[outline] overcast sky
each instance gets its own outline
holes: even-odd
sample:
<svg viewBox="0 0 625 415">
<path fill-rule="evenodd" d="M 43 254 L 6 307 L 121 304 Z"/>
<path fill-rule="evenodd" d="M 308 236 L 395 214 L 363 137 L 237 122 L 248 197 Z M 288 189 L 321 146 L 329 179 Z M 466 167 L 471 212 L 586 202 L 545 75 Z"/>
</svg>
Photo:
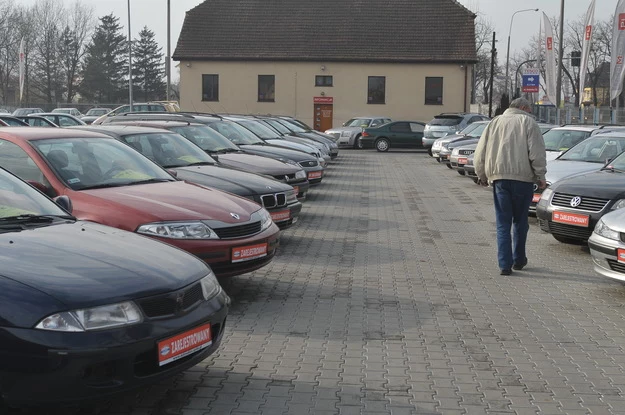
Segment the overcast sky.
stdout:
<svg viewBox="0 0 625 415">
<path fill-rule="evenodd" d="M 457 0 L 462 4 L 477 13 L 489 19 L 494 25 L 499 39 L 498 48 L 501 56 L 506 56 L 500 51 L 505 51 L 511 16 L 515 11 L 527 8 L 538 8 L 549 16 L 559 16 L 560 10 L 560 0 L 525 0 L 521 1 L 505 0 Z M 138 37 L 138 33 L 144 26 L 148 26 L 156 34 L 156 39 L 163 47 L 163 53 L 166 54 L 167 30 L 167 0 L 130 0 L 131 8 L 131 26 L 133 39 Z M 533 34 L 538 34 L 541 12 L 526 12 L 515 15 L 511 35 L 511 55 L 517 50 L 525 46 Z M 125 34 L 127 30 L 128 18 L 127 0 L 81 0 L 85 4 L 91 4 L 94 8 L 96 17 L 101 17 L 111 13 L 120 18 L 120 22 L 124 27 Z M 203 0 L 171 0 L 171 53 L 173 54 L 184 19 L 185 12 L 201 3 Z M 585 13 L 591 0 L 565 0 L 565 21 L 574 20 Z M 595 19 L 605 19 L 611 16 L 616 6 L 617 0 L 597 0 Z M 18 0 L 21 4 L 36 4 L 38 0 Z M 76 0 L 59 0 L 69 6 Z M 172 77 L 177 78 L 177 71 L 172 70 Z"/>
</svg>

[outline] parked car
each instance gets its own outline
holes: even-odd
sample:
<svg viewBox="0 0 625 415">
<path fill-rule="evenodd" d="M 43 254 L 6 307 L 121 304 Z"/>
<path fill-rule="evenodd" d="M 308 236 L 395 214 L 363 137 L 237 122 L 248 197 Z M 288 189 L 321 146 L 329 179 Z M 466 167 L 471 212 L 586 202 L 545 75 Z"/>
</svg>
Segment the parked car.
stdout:
<svg viewBox="0 0 625 415">
<path fill-rule="evenodd" d="M 464 166 L 465 176 L 472 179 L 474 183 L 478 183 L 478 178 L 476 173 L 475 172 L 475 168 L 473 163 L 474 159 L 474 152 L 471 154 L 466 156 L 466 162 Z"/>
<path fill-rule="evenodd" d="M 478 131 L 473 135 L 479 134 L 480 136 L 488 122 L 475 122 L 466 127 L 461 131 L 456 134 L 452 134 L 436 139 L 431 146 L 428 152 L 429 155 L 433 157 L 440 162 L 440 153 L 444 146 L 446 144 L 453 140 L 460 138 L 466 137 L 475 130 Z M 426 144 L 426 140 L 424 136 L 423 143 L 425 148 L 427 148 Z"/>
<path fill-rule="evenodd" d="M 473 113 L 442 113 L 437 115 L 425 125 L 423 140 L 423 147 L 427 149 L 431 148 L 437 139 L 464 130 L 469 125 L 479 121 L 487 121 L 491 119 L 481 114 Z"/>
<path fill-rule="evenodd" d="M 376 127 L 364 128 L 361 136 L 359 139 L 359 148 L 375 148 L 380 152 L 385 152 L 392 148 L 423 148 L 422 140 L 425 124 L 418 121 L 392 121 Z"/>
<path fill-rule="evenodd" d="M 103 115 L 104 115 L 108 114 L 111 110 L 107 108 L 92 108 L 88 110 L 86 114 L 81 117 L 80 116 L 81 120 L 87 124 L 90 124 L 98 118 Z"/>
<path fill-rule="evenodd" d="M 53 113 L 57 113 L 68 114 L 78 118 L 82 117 L 84 115 L 76 108 L 57 108 L 50 111 Z"/>
<path fill-rule="evenodd" d="M 10 115 L 4 115 L 0 114 L 0 120 L 3 124 L 1 125 L 8 126 L 29 126 L 29 124 L 23 121 L 16 117 L 14 117 Z"/>
<path fill-rule="evenodd" d="M 332 159 L 334 159 L 338 156 L 339 150 L 338 145 L 332 136 L 309 128 L 303 128 L 300 124 L 293 121 L 287 117 L 267 117 L 269 122 L 274 121 L 273 125 L 278 125 L 274 123 L 277 123 L 288 129 L 288 135 L 291 136 L 298 137 L 312 141 L 315 145 L 319 143 L 324 145 Z"/>
<path fill-rule="evenodd" d="M 477 142 L 483 133 L 490 121 L 481 121 L 471 124 L 476 127 L 472 129 L 466 134 L 452 135 L 441 139 L 439 143 L 438 141 L 434 144 L 440 144 L 440 148 L 438 150 L 438 157 L 442 163 L 446 164 L 448 168 L 451 168 L 450 160 L 452 149 L 456 147 Z"/>
<path fill-rule="evenodd" d="M 565 151 L 589 137 L 593 131 L 598 128 L 595 126 L 586 126 L 581 125 L 577 126 L 570 126 L 556 127 L 549 130 L 543 134 L 547 156 L 547 160 L 553 160 Z"/>
<path fill-rule="evenodd" d="M 466 175 L 465 166 L 468 162 L 468 158 L 474 154 L 477 147 L 477 139 L 476 142 L 469 143 L 465 143 L 457 147 L 453 148 L 450 156 L 450 162 L 451 168 L 457 171 L 461 175 Z"/>
<path fill-rule="evenodd" d="M 75 404 L 85 400 L 95 400 L 167 379 L 201 362 L 218 349 L 223 336 L 230 300 L 221 288 L 210 268 L 203 262 L 181 250 L 145 237 L 88 221 L 78 220 L 41 193 L 4 170 L 0 169 L 0 264 L 0 320 L 2 324 L 2 362 L 0 366 L 0 397 L 11 406 L 61 404 Z M 71 211 L 71 200 L 66 196 L 60 196 L 58 204 Z"/>
<path fill-rule="evenodd" d="M 625 150 L 625 131 L 619 132 L 609 132 L 602 134 L 594 135 L 577 144 L 554 160 L 548 161 L 547 166 L 546 181 L 548 186 L 557 182 L 565 178 L 599 170 L 607 162 L 612 159 Z M 536 184 L 532 202 L 530 206 L 530 212 L 535 211 L 536 205 L 540 199 L 541 192 Z"/>
<path fill-rule="evenodd" d="M 621 235 L 625 235 L 625 210 L 619 208 L 619 210 L 607 213 L 598 220 L 593 232 L 588 241 L 588 245 L 594 264 L 594 269 L 599 275 L 621 281 L 625 281 L 625 242 L 623 242 Z"/>
<path fill-rule="evenodd" d="M 43 117 L 47 119 L 56 125 L 60 127 L 65 127 L 79 125 L 85 125 L 85 122 L 81 120 L 81 119 L 69 114 L 59 113 L 36 113 L 29 116 L 38 116 Z"/>
<path fill-rule="evenodd" d="M 541 229 L 552 234 L 558 241 L 566 243 L 578 243 L 587 241 L 599 219 L 607 212 L 625 207 L 625 152 L 617 157 L 598 171 L 591 172 L 560 180 L 544 190 L 536 208 L 536 214 Z"/>
<path fill-rule="evenodd" d="M 297 199 L 295 190 L 290 185 L 259 175 L 225 167 L 188 140 L 176 133 L 158 128 L 130 126 L 115 124 L 108 124 L 97 126 L 74 127 L 83 130 L 104 133 L 128 145 L 170 172 L 176 172 L 175 176 L 179 179 L 229 192 L 254 201 L 262 206 L 270 213 L 273 220 L 281 229 L 285 229 L 297 222 L 302 205 Z"/>
<path fill-rule="evenodd" d="M 559 127 L 559 125 L 554 124 L 542 123 L 538 123 L 539 129 L 540 127 L 541 134 L 543 134 L 548 131 L 554 128 Z"/>
<path fill-rule="evenodd" d="M 10 115 L 12 115 L 16 117 L 21 116 L 25 116 L 34 113 L 41 113 L 45 112 L 43 109 L 39 108 L 18 108 Z"/>
<path fill-rule="evenodd" d="M 355 148 L 358 148 L 358 142 L 364 128 L 375 127 L 392 121 L 390 117 L 378 116 L 368 117 L 364 116 L 362 117 L 355 117 L 350 119 L 343 124 L 342 127 L 327 129 L 325 133 L 335 137 L 337 146 L 347 146 Z"/>
<path fill-rule="evenodd" d="M 199 147 L 226 167 L 234 168 L 252 173 L 263 174 L 293 186 L 296 190 L 299 199 L 304 199 L 311 183 L 307 179 L 307 168 L 322 169 L 315 160 L 316 167 L 303 167 L 296 162 L 289 162 L 270 158 L 255 154 L 248 154 L 221 134 L 201 123 L 193 123 L 186 121 L 175 121 L 141 120 L 129 121 L 127 117 L 120 117 L 126 121 L 119 124 L 163 128 L 178 133 Z M 309 161 L 310 156 L 305 155 Z"/>
<path fill-rule="evenodd" d="M 273 222 L 269 213 L 255 202 L 232 194 L 180 181 L 144 156 L 107 135 L 74 129 L 8 127 L 0 130 L 0 165 L 24 180 L 28 181 L 51 197 L 66 195 L 72 199 L 75 214 L 78 218 L 138 233 L 175 246 L 193 254 L 207 262 L 218 276 L 234 276 L 261 268 L 272 260 L 279 242 L 279 229 Z"/>
<path fill-rule="evenodd" d="M 28 124 L 30 127 L 45 127 L 58 128 L 59 126 L 45 117 L 37 115 L 32 114 L 24 116 L 17 116 L 15 117 Z"/>
<path fill-rule="evenodd" d="M 110 117 L 117 116 L 122 114 L 138 112 L 175 112 L 175 108 L 171 105 L 167 103 L 163 102 L 148 102 L 146 103 L 133 103 L 132 108 L 129 104 L 120 106 L 102 115 L 93 121 L 92 120 L 92 124 L 98 125 L 104 123 L 107 118 Z"/>
</svg>

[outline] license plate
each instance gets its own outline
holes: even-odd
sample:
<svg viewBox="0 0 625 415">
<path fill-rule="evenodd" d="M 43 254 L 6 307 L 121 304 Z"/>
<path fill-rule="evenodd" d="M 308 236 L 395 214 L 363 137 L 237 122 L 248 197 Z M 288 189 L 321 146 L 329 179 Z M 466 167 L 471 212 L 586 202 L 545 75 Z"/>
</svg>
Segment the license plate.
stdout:
<svg viewBox="0 0 625 415">
<path fill-rule="evenodd" d="M 618 249 L 617 252 L 617 259 L 619 263 L 625 263 L 625 249 Z"/>
<path fill-rule="evenodd" d="M 552 214 L 552 218 L 553 222 L 556 222 L 575 226 L 584 227 L 589 227 L 589 215 L 584 215 L 572 213 L 554 211 Z"/>
<path fill-rule="evenodd" d="M 211 324 L 205 324 L 196 328 L 184 332 L 177 335 L 161 341 L 157 343 L 158 357 L 159 366 L 165 365 L 210 346 L 212 343 Z"/>
<path fill-rule="evenodd" d="M 534 203 L 538 203 L 541 197 L 541 194 L 533 194 L 532 202 Z"/>
<path fill-rule="evenodd" d="M 466 164 L 468 159 L 466 158 L 458 158 L 458 164 L 464 164 L 462 165 Z"/>
<path fill-rule="evenodd" d="M 267 255 L 268 245 L 267 243 L 258 244 L 233 248 L 232 253 L 232 263 L 242 262 L 259 258 L 263 257 Z"/>
<path fill-rule="evenodd" d="M 308 174 L 308 178 L 309 180 L 313 179 L 317 179 L 322 177 L 322 171 L 316 171 L 314 172 L 309 172 Z"/>
<path fill-rule="evenodd" d="M 271 216 L 273 221 L 275 222 L 289 219 L 290 217 L 290 211 L 288 210 L 284 210 L 286 211 L 272 212 L 270 214 Z"/>
</svg>

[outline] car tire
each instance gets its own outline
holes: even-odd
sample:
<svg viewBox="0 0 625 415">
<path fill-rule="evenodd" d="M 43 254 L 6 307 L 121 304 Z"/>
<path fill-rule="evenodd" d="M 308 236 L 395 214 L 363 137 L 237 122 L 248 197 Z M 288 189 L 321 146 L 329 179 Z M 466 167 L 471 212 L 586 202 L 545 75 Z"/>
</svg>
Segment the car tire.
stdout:
<svg viewBox="0 0 625 415">
<path fill-rule="evenodd" d="M 364 149 L 364 146 L 361 139 L 362 137 L 363 136 L 358 136 L 356 139 L 355 144 L 355 148 L 358 149 Z"/>
<path fill-rule="evenodd" d="M 557 240 L 557 241 L 565 244 L 578 245 L 582 245 L 585 243 L 581 241 L 576 239 L 566 237 L 554 234 L 551 235 Z"/>
<path fill-rule="evenodd" d="M 361 136 L 360 134 L 356 136 L 354 140 L 353 147 L 355 149 L 361 149 L 361 147 L 359 147 L 359 144 Z"/>
<path fill-rule="evenodd" d="M 428 152 L 428 154 L 431 158 L 433 155 L 431 147 L 427 150 Z"/>
<path fill-rule="evenodd" d="M 474 183 L 477 184 L 478 184 L 478 180 L 479 181 L 477 177 L 471 177 Z"/>
<path fill-rule="evenodd" d="M 375 145 L 377 151 L 380 152 L 386 152 L 388 151 L 390 147 L 390 143 L 388 139 L 384 138 L 379 138 L 381 139 L 376 140 Z"/>
<path fill-rule="evenodd" d="M 449 169 L 453 169 L 450 163 L 446 163 L 446 165 Z"/>
<path fill-rule="evenodd" d="M 457 170 L 458 174 L 461 174 L 459 175 L 464 176 L 466 174 L 465 171 L 463 171 Z"/>
</svg>

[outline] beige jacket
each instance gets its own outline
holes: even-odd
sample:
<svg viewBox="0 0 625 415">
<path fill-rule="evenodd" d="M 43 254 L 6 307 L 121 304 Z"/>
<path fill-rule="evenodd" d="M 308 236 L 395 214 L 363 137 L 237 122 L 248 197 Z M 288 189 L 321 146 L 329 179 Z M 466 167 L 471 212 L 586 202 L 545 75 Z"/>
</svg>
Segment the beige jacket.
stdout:
<svg viewBox="0 0 625 415">
<path fill-rule="evenodd" d="M 477 176 L 483 181 L 487 180 L 491 182 L 502 179 L 532 182 L 545 179 L 546 169 L 546 155 L 544 141 L 539 126 L 527 112 L 516 108 L 509 108 L 501 115 L 493 119 L 484 131 L 478 143 L 474 156 L 474 165 Z"/>
</svg>

